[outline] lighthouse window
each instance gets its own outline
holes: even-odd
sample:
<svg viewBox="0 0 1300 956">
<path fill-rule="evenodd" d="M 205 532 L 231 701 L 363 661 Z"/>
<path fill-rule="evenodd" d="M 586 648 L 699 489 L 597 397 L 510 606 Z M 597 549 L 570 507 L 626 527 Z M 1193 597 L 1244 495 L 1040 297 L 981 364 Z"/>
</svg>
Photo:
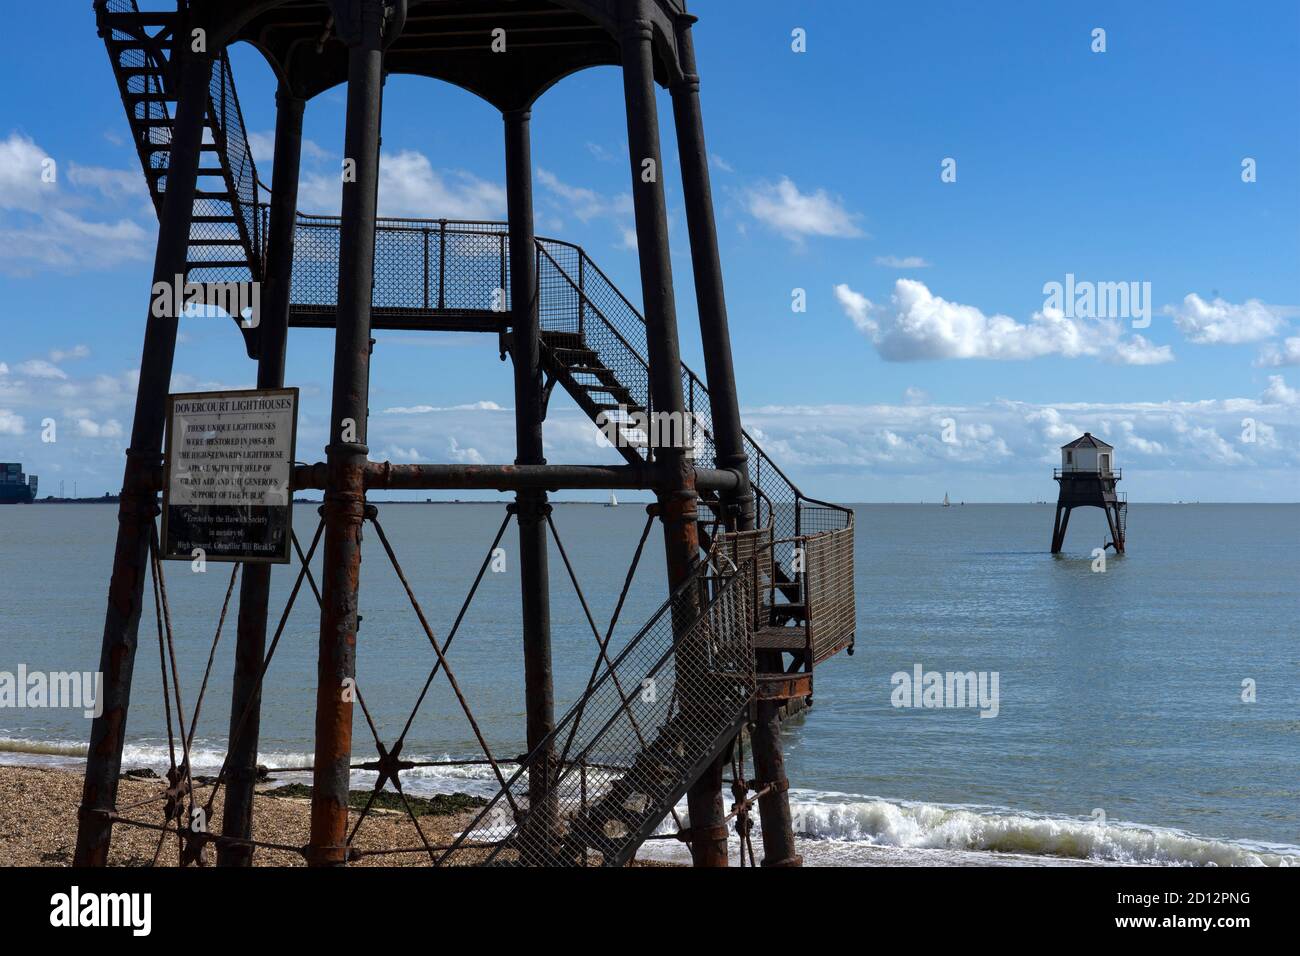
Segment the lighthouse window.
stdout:
<svg viewBox="0 0 1300 956">
<path fill-rule="evenodd" d="M 1066 464 L 1073 464 L 1073 455 L 1072 451 L 1067 450 L 1066 455 Z"/>
</svg>

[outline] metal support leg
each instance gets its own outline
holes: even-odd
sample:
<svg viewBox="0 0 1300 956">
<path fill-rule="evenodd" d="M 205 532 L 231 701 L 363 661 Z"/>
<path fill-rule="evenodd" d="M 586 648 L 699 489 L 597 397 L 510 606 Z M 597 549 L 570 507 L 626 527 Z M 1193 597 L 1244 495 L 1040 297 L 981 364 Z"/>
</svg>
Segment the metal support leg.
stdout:
<svg viewBox="0 0 1300 956">
<path fill-rule="evenodd" d="M 732 355 L 699 92 L 700 87 L 690 28 L 693 18 L 685 17 L 678 20 L 677 39 L 684 77 L 673 88 L 673 103 L 702 339 L 717 454 L 717 467 L 736 470 L 743 482 L 734 494 L 722 496 L 727 527 L 751 531 L 755 526 L 755 502 L 749 479 Z M 765 863 L 779 862 L 783 865 L 798 865 L 787 793 L 783 787 L 770 790 L 759 802 Z M 760 781 L 784 780 L 784 762 L 779 733 L 778 704 L 760 701 L 758 719 L 751 733 L 751 747 Z M 770 666 L 780 669 L 780 654 Z M 720 779 L 722 767 L 715 768 Z"/>
<path fill-rule="evenodd" d="M 1117 553 L 1123 553 L 1123 537 L 1119 527 L 1119 522 L 1118 505 L 1112 502 L 1107 502 L 1104 509 L 1111 536 L 1111 541 L 1114 546 Z"/>
<path fill-rule="evenodd" d="M 74 863 L 79 866 L 105 866 L 112 836 L 109 815 L 115 807 L 129 703 L 150 536 L 158 510 L 153 474 L 162 454 L 166 404 L 178 330 L 178 316 L 155 316 L 151 307 L 147 317 L 131 440 L 124 475 L 118 515 L 119 522 L 100 659 L 102 714 L 92 722 Z M 173 132 L 167 188 L 161 214 L 153 277 L 154 283 L 173 284 L 177 275 L 184 275 L 208 92 L 214 60 L 211 55 L 186 54 L 180 65 L 180 92 Z"/>
<path fill-rule="evenodd" d="M 543 438 L 543 387 L 540 363 L 537 262 L 535 249 L 529 111 L 521 109 L 504 113 L 510 260 L 511 344 L 515 388 L 517 465 L 545 465 Z M 550 509 L 545 490 L 520 490 L 515 497 L 518 526 L 525 678 L 527 752 L 532 752 L 555 727 L 551 642 L 547 528 L 546 517 Z M 543 755 L 540 766 L 529 768 L 529 797 L 532 808 L 553 808 L 546 798 L 555 772 L 548 755 Z M 555 829 L 552 813 L 542 810 L 543 825 Z"/>
<path fill-rule="evenodd" d="M 1056 513 L 1051 553 L 1055 554 L 1061 552 L 1066 533 L 1072 508 L 1058 503 Z"/>
<path fill-rule="evenodd" d="M 655 89 L 649 0 L 629 0 L 621 31 L 624 86 L 636 226 L 647 333 L 653 412 L 685 415 L 669 245 Z M 664 484 L 658 491 L 670 587 L 675 587 L 690 575 L 699 559 L 696 497 L 693 466 L 684 448 L 658 447 L 654 455 L 668 473 Z M 727 866 L 727 857 L 719 773 L 707 772 L 688 791 L 692 830 L 700 836 L 691 842 L 692 857 L 697 866 Z"/>
<path fill-rule="evenodd" d="M 257 776 L 256 765 L 260 728 L 260 675 L 264 659 L 271 566 L 258 562 L 244 565 L 241 585 L 229 736 L 230 741 L 222 835 L 246 840 L 252 837 L 253 796 Z M 284 376 L 305 101 L 282 85 L 276 96 L 277 116 L 266 289 L 269 307 L 258 319 L 258 388 L 278 388 L 284 385 Z M 217 861 L 220 866 L 251 866 L 252 852 L 249 846 L 224 844 L 218 848 Z"/>
<path fill-rule="evenodd" d="M 748 463 L 741 423 L 710 178 L 691 28 L 694 17 L 680 17 L 677 30 L 678 50 L 684 77 L 671 88 L 701 335 L 717 457 L 716 468 L 734 470 L 742 481 L 735 492 L 721 496 L 728 512 L 723 519 L 727 527 L 746 531 L 754 528 L 754 494 L 749 484 Z"/>
<path fill-rule="evenodd" d="M 763 700 L 757 703 L 757 717 L 751 739 L 755 769 L 755 783 L 760 786 L 773 786 L 759 801 L 764 851 L 762 866 L 801 866 L 802 858 L 796 853 L 792 820 L 787 791 L 788 784 L 780 741 L 779 702 Z"/>
<path fill-rule="evenodd" d="M 338 300 L 327 486 L 324 495 L 324 558 L 317 700 L 309 865 L 338 865 L 347 861 L 346 845 L 358 610 L 358 586 L 365 501 L 364 480 L 368 407 L 370 339 L 383 74 L 383 42 L 384 4 L 378 0 L 351 0 L 355 18 L 344 40 L 350 44 L 345 157 L 355 163 L 355 179 L 343 181 Z"/>
</svg>

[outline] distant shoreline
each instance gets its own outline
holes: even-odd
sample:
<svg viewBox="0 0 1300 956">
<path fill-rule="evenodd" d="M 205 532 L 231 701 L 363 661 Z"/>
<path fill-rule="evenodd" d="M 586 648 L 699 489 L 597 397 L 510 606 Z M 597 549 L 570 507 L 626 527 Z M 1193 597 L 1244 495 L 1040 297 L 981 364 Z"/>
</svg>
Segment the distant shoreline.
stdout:
<svg viewBox="0 0 1300 956">
<path fill-rule="evenodd" d="M 1298 506 L 1300 501 L 1235 502 L 1209 501 L 1134 501 L 1137 506 L 1230 506 L 1253 507 Z M 434 499 L 428 500 L 371 498 L 373 504 L 436 505 L 477 505 L 500 506 L 502 499 Z M 119 504 L 119 495 L 84 498 L 42 498 L 13 505 L 108 504 Z M 1054 506 L 1055 500 L 1033 501 L 970 501 L 953 503 L 950 507 L 1013 506 Z M 852 507 L 875 507 L 888 506 L 911 507 L 943 507 L 941 501 L 877 501 L 873 502 L 849 502 Z M 606 507 L 607 503 L 599 499 L 581 500 L 550 499 L 551 505 L 577 505 Z M 294 498 L 294 504 L 321 504 L 323 499 Z M 617 506 L 633 508 L 650 502 L 630 499 Z"/>
</svg>

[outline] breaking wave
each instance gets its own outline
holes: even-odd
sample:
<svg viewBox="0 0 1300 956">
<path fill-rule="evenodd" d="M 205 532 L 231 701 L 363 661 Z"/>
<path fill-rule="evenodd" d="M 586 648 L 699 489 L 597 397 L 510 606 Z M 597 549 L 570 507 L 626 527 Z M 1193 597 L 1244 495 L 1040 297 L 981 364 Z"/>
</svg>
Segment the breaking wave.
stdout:
<svg viewBox="0 0 1300 956">
<path fill-rule="evenodd" d="M 1002 808 L 923 803 L 793 789 L 789 792 L 802 852 L 809 865 L 989 864 L 998 862 L 1210 866 L 1300 866 L 1300 846 L 1208 838 L 1172 828 L 1038 814 Z M 490 798 L 499 788 L 491 767 L 482 765 L 420 767 L 404 772 L 407 792 L 427 794 L 460 792 Z M 0 738 L 0 762 L 73 766 L 85 759 L 85 743 Z M 161 772 L 169 763 L 167 743 L 163 741 L 128 744 L 123 753 L 123 770 L 145 766 Z M 198 745 L 192 754 L 195 773 L 215 774 L 224 757 L 224 746 Z M 313 754 L 298 752 L 264 752 L 257 762 L 275 768 L 310 766 Z M 673 841 L 650 841 L 640 855 L 673 859 L 686 859 L 685 848 Z M 352 786 L 360 789 L 372 785 L 375 774 L 354 770 Z M 306 779 L 306 774 L 278 773 L 277 780 Z M 413 759 L 435 761 L 452 759 L 447 754 Z M 500 765 L 508 778 L 516 765 L 507 761 Z"/>
<path fill-rule="evenodd" d="M 903 802 L 792 790 L 792 808 L 804 838 L 839 843 L 917 850 L 949 850 L 1053 857 L 1058 859 L 1125 864 L 1237 866 L 1300 866 L 1300 847 L 1206 838 L 1174 829 L 1120 822 L 1049 816 L 1005 809 Z"/>
</svg>

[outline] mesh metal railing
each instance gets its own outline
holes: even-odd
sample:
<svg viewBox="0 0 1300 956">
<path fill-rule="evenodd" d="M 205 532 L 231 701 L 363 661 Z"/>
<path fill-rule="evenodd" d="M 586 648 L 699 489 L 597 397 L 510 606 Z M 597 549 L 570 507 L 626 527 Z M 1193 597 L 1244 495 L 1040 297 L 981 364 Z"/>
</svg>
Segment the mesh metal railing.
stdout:
<svg viewBox="0 0 1300 956">
<path fill-rule="evenodd" d="M 732 567 L 745 566 L 751 568 L 755 620 L 759 629 L 803 622 L 810 658 L 804 661 L 808 669 L 852 645 L 855 634 L 856 613 L 854 596 L 853 526 L 820 531 L 785 541 L 774 539 L 771 526 L 753 531 L 725 532 L 715 537 L 711 559 Z M 790 555 L 787 582 L 778 581 L 773 572 L 782 550 Z M 790 605 L 803 605 L 802 615 L 781 610 Z"/>
<path fill-rule="evenodd" d="M 705 564 L 664 603 L 507 783 L 439 859 L 441 865 L 571 866 L 592 864 L 623 865 L 661 821 L 701 771 L 737 733 L 756 689 L 751 637 L 753 629 L 749 565 L 722 576 Z M 539 805 L 529 806 L 530 775 L 550 782 Z M 511 805 L 523 808 L 517 818 L 510 812 Z"/>
<path fill-rule="evenodd" d="M 209 94 L 209 134 L 218 151 L 224 188 L 204 191 L 223 194 L 196 198 L 195 215 L 230 217 L 235 223 L 193 223 L 191 238 L 231 239 L 233 244 L 191 246 L 188 258 L 191 263 L 245 263 L 244 267 L 228 265 L 190 267 L 193 281 L 219 281 L 256 280 L 262 277 L 263 252 L 262 219 L 259 211 L 257 171 L 250 147 L 228 55 L 223 50 L 213 69 Z"/>
<path fill-rule="evenodd" d="M 509 242 L 504 224 L 489 222 L 384 218 L 377 220 L 373 308 L 399 313 L 419 313 L 437 310 L 505 312 L 509 310 Z M 340 217 L 297 214 L 292 293 L 293 311 L 306 314 L 333 315 L 337 304 Z"/>
<path fill-rule="evenodd" d="M 820 663 L 854 643 L 856 616 L 854 588 L 854 530 L 852 524 L 837 530 L 820 532 L 801 539 L 804 570 L 802 574 L 813 665 Z"/>
<path fill-rule="evenodd" d="M 228 56 L 223 50 L 214 65 L 209 91 L 206 142 L 215 146 L 220 166 L 220 175 L 200 174 L 187 255 L 189 280 L 200 282 L 252 281 L 262 277 L 263 220 L 258 207 L 258 180 Z M 173 98 L 166 29 L 151 39 L 141 26 L 114 24 L 107 34 L 115 69 L 121 71 L 123 91 L 130 99 L 126 104 L 154 204 L 159 211 L 166 191 L 172 129 L 168 100 Z M 109 16 L 141 13 L 135 0 L 100 0 L 96 8 Z M 139 42 L 142 46 L 119 46 Z"/>
<path fill-rule="evenodd" d="M 394 219 L 386 218 L 377 223 L 374 307 L 400 312 L 509 309 L 509 250 L 505 222 Z M 590 364 L 609 372 L 621 388 L 610 403 L 627 398 L 630 409 L 653 414 L 645 320 L 639 311 L 580 247 L 560 240 L 537 238 L 539 325 L 558 347 L 592 352 L 596 362 L 574 361 L 579 366 Z M 747 432 L 743 436 L 759 526 L 773 525 L 776 538 L 787 543 L 777 548 L 778 561 L 786 565 L 793 554 L 789 541 L 797 536 L 850 527 L 852 510 L 804 496 Z M 293 279 L 294 312 L 332 315 L 337 301 L 339 217 L 299 215 Z M 716 465 L 710 395 L 702 379 L 683 363 L 682 384 L 686 410 L 692 415 L 697 462 Z M 602 373 L 574 371 L 571 376 L 578 387 L 602 384 Z M 643 443 L 638 450 L 644 459 L 654 451 Z"/>
</svg>

